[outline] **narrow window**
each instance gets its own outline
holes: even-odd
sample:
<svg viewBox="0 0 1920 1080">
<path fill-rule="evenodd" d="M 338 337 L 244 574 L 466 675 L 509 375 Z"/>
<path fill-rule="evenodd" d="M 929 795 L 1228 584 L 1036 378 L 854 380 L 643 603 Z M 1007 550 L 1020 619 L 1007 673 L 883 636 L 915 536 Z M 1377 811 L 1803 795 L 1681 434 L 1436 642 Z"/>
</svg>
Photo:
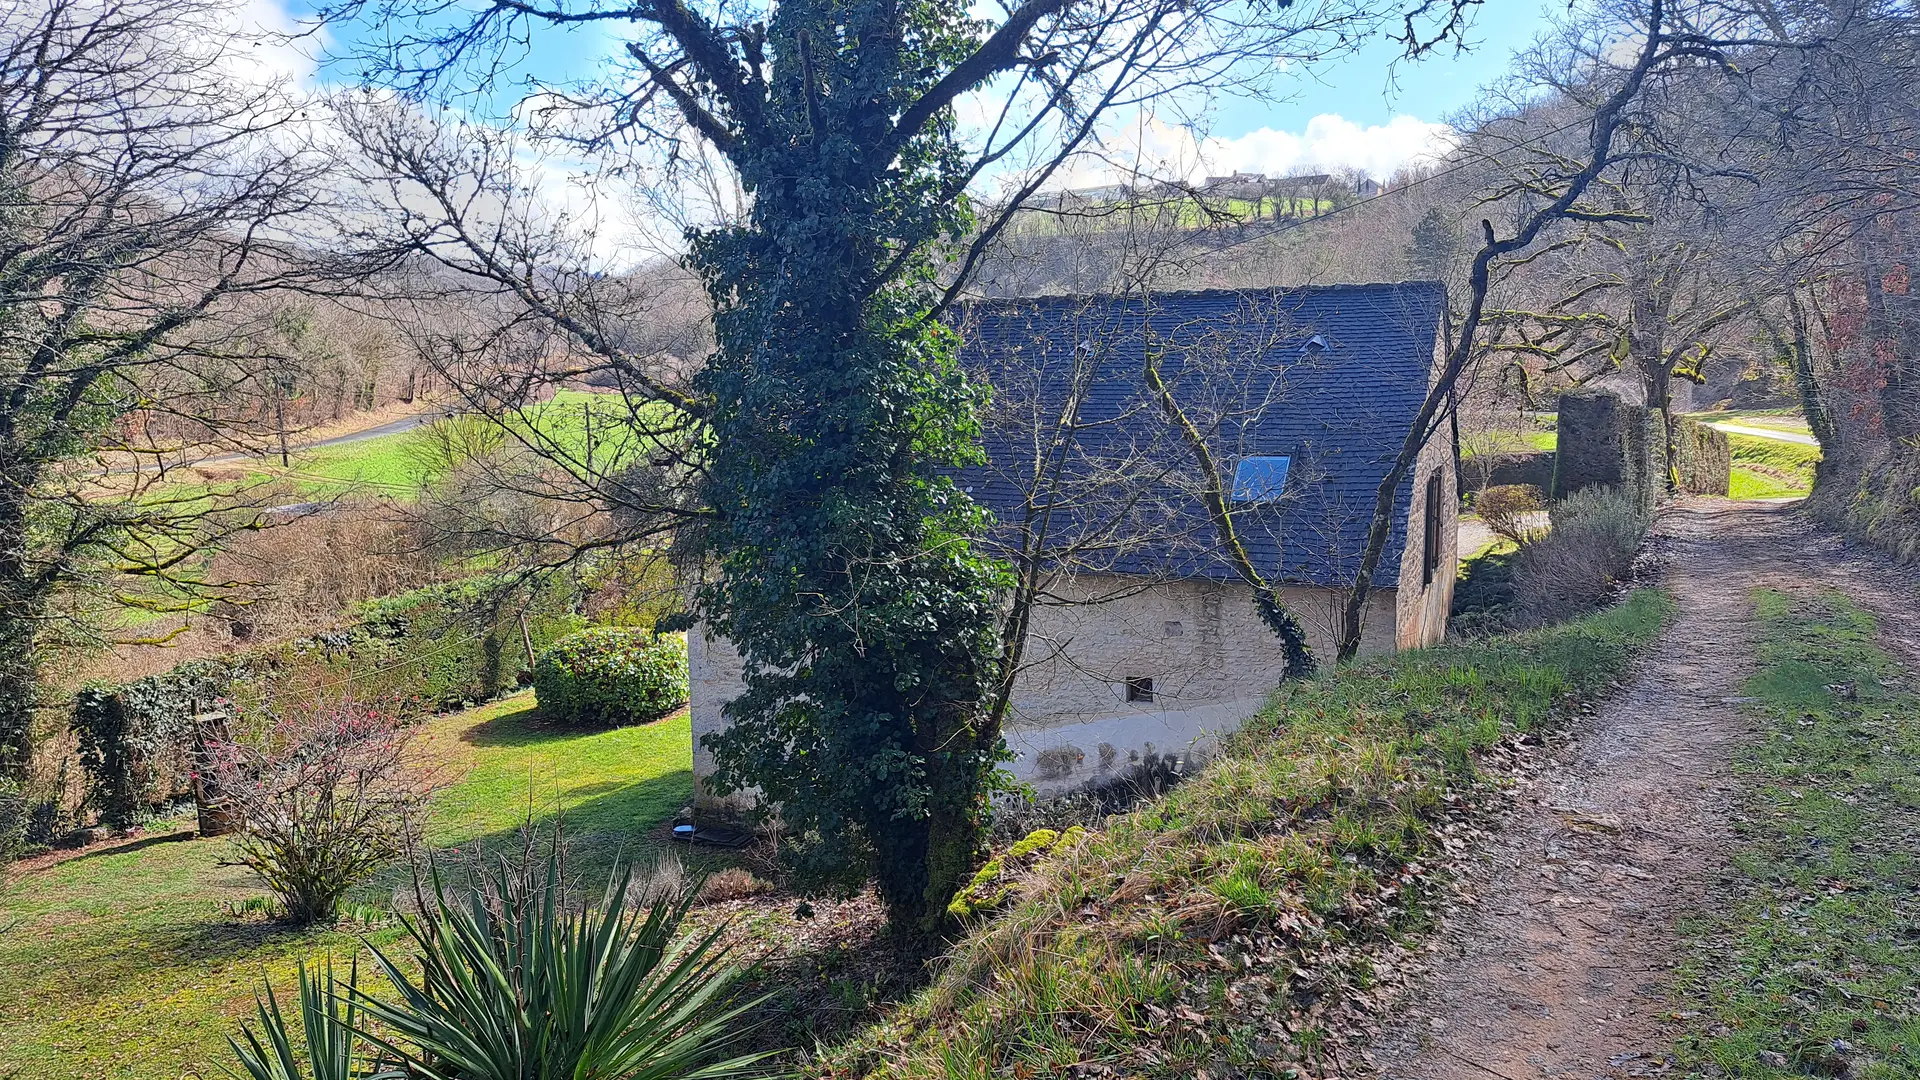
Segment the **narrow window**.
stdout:
<svg viewBox="0 0 1920 1080">
<path fill-rule="evenodd" d="M 1279 500 L 1284 492 L 1290 461 L 1287 456 L 1260 456 L 1241 459 L 1237 466 L 1231 494 L 1232 501 L 1238 503 L 1265 503 Z"/>
<path fill-rule="evenodd" d="M 1154 690 L 1153 679 L 1149 677 L 1128 677 L 1125 681 L 1127 703 L 1151 703 L 1154 699 Z"/>
<path fill-rule="evenodd" d="M 1424 531 L 1423 585 L 1431 584 L 1438 572 L 1441 556 L 1441 471 L 1436 469 L 1429 477 L 1425 488 Z"/>
</svg>

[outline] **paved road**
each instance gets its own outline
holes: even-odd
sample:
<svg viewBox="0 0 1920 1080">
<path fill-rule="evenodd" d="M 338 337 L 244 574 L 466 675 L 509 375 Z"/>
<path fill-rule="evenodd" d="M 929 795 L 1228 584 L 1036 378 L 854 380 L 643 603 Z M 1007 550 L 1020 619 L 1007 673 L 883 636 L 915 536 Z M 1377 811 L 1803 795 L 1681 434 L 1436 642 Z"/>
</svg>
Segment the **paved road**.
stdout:
<svg viewBox="0 0 1920 1080">
<path fill-rule="evenodd" d="M 1817 439 L 1810 435 L 1783 430 L 1748 426 L 1726 422 L 1709 422 L 1709 426 L 1727 433 L 1763 438 L 1816 447 L 1820 445 Z"/>
<path fill-rule="evenodd" d="M 290 452 L 301 453 L 321 448 L 357 442 L 405 432 L 427 424 L 446 415 L 442 410 L 435 409 L 418 413 L 363 430 L 290 447 Z M 191 466 L 213 466 L 274 457 L 277 452 L 270 450 L 262 454 L 228 453 L 191 462 Z"/>
</svg>

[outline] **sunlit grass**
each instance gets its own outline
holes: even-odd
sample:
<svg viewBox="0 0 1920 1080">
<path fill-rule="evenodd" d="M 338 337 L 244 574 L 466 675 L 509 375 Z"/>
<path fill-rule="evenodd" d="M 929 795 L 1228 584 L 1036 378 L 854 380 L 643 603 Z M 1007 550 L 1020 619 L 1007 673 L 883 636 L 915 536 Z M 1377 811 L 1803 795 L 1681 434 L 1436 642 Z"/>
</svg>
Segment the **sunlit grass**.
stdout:
<svg viewBox="0 0 1920 1080">
<path fill-rule="evenodd" d="M 1762 590 L 1755 598 L 1761 624 L 1760 669 L 1746 684 L 1760 731 L 1737 764 L 1749 787 L 1737 819 L 1741 842 L 1733 853 L 1734 897 L 1692 922 L 1693 945 L 1680 973 L 1680 990 L 1700 1014 L 1680 1049 L 1692 1067 L 1710 1063 L 1720 1075 L 1762 1078 L 1845 1076 L 1873 1080 L 1920 1076 L 1920 1020 L 1913 995 L 1920 978 L 1914 928 L 1920 921 L 1920 702 L 1896 664 L 1877 646 L 1875 620 L 1839 592 L 1803 597 Z"/>
<path fill-rule="evenodd" d="M 173 839 L 151 836 L 11 879 L 0 899 L 0 1077 L 39 1080 L 172 1080 L 184 1076 L 220 1076 L 225 1043 L 267 976 L 284 989 L 297 963 L 328 951 L 344 957 L 360 944 L 353 928 L 292 931 L 228 911 L 263 895 L 244 870 L 221 864 L 231 850 L 226 840 Z M 481 708 L 426 721 L 419 746 L 443 770 L 449 785 L 436 799 L 427 837 L 438 849 L 492 850 L 518 846 L 518 827 L 530 815 L 549 829 L 562 812 L 577 871 L 590 875 L 620 855 L 643 857 L 658 844 L 661 827 L 691 796 L 690 733 L 685 711 L 650 725 L 581 734 L 547 731 L 532 724 L 531 695 L 519 695 Z M 354 903 L 383 910 L 406 876 L 395 872 L 359 892 Z M 382 944 L 396 933 L 389 927 L 370 932 Z M 192 827 L 188 819 L 167 823 L 180 830 Z"/>
</svg>

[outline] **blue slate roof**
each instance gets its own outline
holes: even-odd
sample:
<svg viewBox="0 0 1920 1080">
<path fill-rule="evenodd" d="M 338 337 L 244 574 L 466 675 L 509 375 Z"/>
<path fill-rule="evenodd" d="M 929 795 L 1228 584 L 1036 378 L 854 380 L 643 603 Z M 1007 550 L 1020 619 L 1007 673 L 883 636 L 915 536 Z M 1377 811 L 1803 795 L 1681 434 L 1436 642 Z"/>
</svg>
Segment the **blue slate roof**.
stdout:
<svg viewBox="0 0 1920 1080">
<path fill-rule="evenodd" d="M 984 437 L 990 464 L 961 470 L 955 479 L 1003 523 L 1046 520 L 1049 557 L 1112 572 L 1233 579 L 1203 505 L 1195 460 L 1144 383 L 1144 359 L 1150 347 L 1159 354 L 1162 375 L 1204 436 L 1229 489 L 1245 457 L 1286 457 L 1284 488 L 1274 500 L 1236 504 L 1236 527 L 1255 565 L 1273 581 L 1334 586 L 1349 584 L 1357 568 L 1378 486 L 1426 395 L 1444 298 L 1439 282 L 1163 293 L 1143 298 L 1056 297 L 976 302 L 958 314 L 963 363 L 975 379 L 994 387 Z M 1394 525 L 1376 583 L 1396 585 L 1412 479 L 1397 498 Z"/>
</svg>

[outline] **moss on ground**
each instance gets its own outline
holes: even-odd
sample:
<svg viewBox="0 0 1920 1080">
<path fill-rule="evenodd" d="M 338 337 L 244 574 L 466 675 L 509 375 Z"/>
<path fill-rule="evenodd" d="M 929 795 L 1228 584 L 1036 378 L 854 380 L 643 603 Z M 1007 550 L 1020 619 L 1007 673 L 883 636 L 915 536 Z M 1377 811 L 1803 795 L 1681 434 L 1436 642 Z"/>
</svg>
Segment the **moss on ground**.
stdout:
<svg viewBox="0 0 1920 1080">
<path fill-rule="evenodd" d="M 1680 1046 L 1685 1065 L 1733 1077 L 1845 1076 L 1863 1080 L 1920 1077 L 1920 948 L 1915 929 L 1920 923 L 1920 701 L 1906 675 L 1877 645 L 1875 620 L 1840 593 L 1796 596 L 1763 590 L 1755 595 L 1760 623 L 1759 670 L 1747 686 L 1760 734 L 1736 765 L 1750 785 L 1740 817 L 1733 902 L 1719 915 L 1693 920 L 1691 951 L 1678 976 L 1694 1031 Z"/>
<path fill-rule="evenodd" d="M 1284 1076 L 1297 1066 L 1324 1073 L 1334 1036 L 1325 1026 L 1333 1005 L 1374 980 L 1371 956 L 1427 927 L 1448 820 L 1491 789 L 1480 756 L 1511 736 L 1555 723 L 1573 703 L 1599 695 L 1656 636 L 1673 609 L 1666 595 L 1644 590 L 1616 608 L 1562 627 L 1390 656 L 1343 669 L 1336 677 L 1290 685 L 1193 780 L 1038 863 L 1007 910 L 960 942 L 934 984 L 892 1018 L 827 1058 L 820 1070 L 831 1076 L 982 1077 L 991 1075 Z"/>
<path fill-rule="evenodd" d="M 298 963 L 330 950 L 343 958 L 359 946 L 356 926 L 290 931 L 253 914 L 263 893 L 243 869 L 222 865 L 229 843 L 178 833 L 143 837 L 12 878 L 0 891 L 0 1072 L 4 1080 L 172 1080 L 184 1076 L 219 1076 L 228 1055 L 225 1045 L 267 977 L 284 993 Z M 549 830 L 562 808 L 576 874 L 594 877 L 618 855 L 644 857 L 661 827 L 691 796 L 690 733 L 685 711 L 651 725 L 580 735 L 535 727 L 530 694 L 425 722 L 419 745 L 450 784 L 436 799 L 428 840 L 449 859 L 521 844 L 519 827 L 530 816 Z M 398 935 L 383 916 L 406 875 L 394 871 L 356 894 L 357 910 L 375 920 L 367 935 L 382 945 Z"/>
</svg>

